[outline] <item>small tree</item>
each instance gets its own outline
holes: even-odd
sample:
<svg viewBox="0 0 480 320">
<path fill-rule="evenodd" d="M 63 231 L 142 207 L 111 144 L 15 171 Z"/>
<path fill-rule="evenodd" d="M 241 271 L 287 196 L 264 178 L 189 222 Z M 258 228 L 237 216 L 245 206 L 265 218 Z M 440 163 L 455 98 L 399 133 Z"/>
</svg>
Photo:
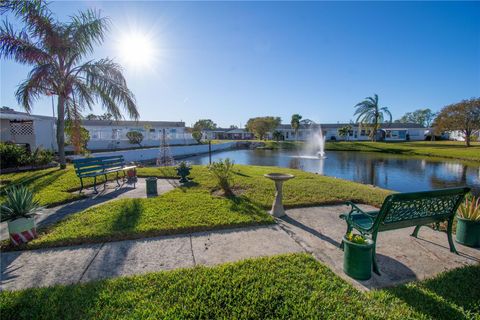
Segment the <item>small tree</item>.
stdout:
<svg viewBox="0 0 480 320">
<path fill-rule="evenodd" d="M 210 119 L 199 119 L 193 126 L 192 133 L 192 137 L 200 144 L 203 134 L 201 133 L 205 130 L 213 130 L 217 128 L 217 125 Z"/>
<path fill-rule="evenodd" d="M 298 132 L 298 131 L 300 127 L 300 122 L 302 118 L 303 117 L 299 114 L 293 114 L 291 120 L 291 126 L 294 131 L 295 135 L 295 140 L 297 140 Z"/>
<path fill-rule="evenodd" d="M 272 135 L 273 139 L 278 142 L 279 141 L 283 139 L 284 138 L 282 133 L 280 131 L 276 130 L 272 133 Z"/>
<path fill-rule="evenodd" d="M 144 137 L 142 133 L 138 131 L 131 131 L 126 134 L 126 135 L 129 140 L 130 143 L 133 144 L 138 144 L 141 148 L 141 142 L 142 142 Z"/>
<path fill-rule="evenodd" d="M 345 141 L 349 139 L 349 134 L 352 129 L 352 126 L 348 125 L 341 127 L 338 131 L 339 136 L 343 137 Z"/>
<path fill-rule="evenodd" d="M 458 130 L 462 132 L 464 136 L 466 146 L 469 147 L 472 136 L 480 131 L 480 98 L 473 98 L 469 100 L 462 100 L 461 102 L 444 107 L 439 113 L 434 122 L 434 126 L 437 132 L 446 131 L 453 131 Z"/>
<path fill-rule="evenodd" d="M 192 132 L 192 136 L 194 140 L 195 139 L 199 144 L 201 142 L 202 136 L 202 132 L 197 130 L 193 130 Z"/>
<path fill-rule="evenodd" d="M 247 123 L 246 127 L 248 131 L 254 133 L 258 139 L 263 140 L 268 132 L 273 132 L 280 124 L 282 120 L 278 117 L 274 117 L 268 116 L 266 117 L 258 117 L 249 119 Z"/>
<path fill-rule="evenodd" d="M 76 151 L 83 153 L 87 150 L 87 146 L 90 139 L 90 135 L 88 130 L 81 126 L 74 121 L 68 120 L 65 123 L 65 145 L 70 145 L 74 146 Z"/>
<path fill-rule="evenodd" d="M 433 121 L 437 115 L 438 114 L 434 112 L 433 113 L 431 109 L 427 108 L 425 109 L 419 109 L 412 112 L 408 112 L 404 114 L 401 118 L 395 121 L 395 122 L 400 123 L 415 123 L 423 126 L 427 128 L 431 126 Z"/>
</svg>

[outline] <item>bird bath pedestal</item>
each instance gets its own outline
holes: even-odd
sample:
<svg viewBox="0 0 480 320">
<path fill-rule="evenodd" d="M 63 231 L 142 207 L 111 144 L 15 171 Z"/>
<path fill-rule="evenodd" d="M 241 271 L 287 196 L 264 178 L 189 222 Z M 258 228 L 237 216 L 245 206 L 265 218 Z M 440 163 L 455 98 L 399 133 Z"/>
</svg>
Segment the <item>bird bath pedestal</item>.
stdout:
<svg viewBox="0 0 480 320">
<path fill-rule="evenodd" d="M 284 181 L 294 178 L 294 175 L 289 174 L 275 173 L 271 173 L 269 174 L 265 174 L 264 176 L 274 181 L 275 182 L 276 190 L 275 198 L 270 214 L 274 216 L 275 217 L 281 217 L 285 215 L 285 211 L 282 202 L 282 196 L 283 198 L 282 190 L 282 186 Z"/>
</svg>

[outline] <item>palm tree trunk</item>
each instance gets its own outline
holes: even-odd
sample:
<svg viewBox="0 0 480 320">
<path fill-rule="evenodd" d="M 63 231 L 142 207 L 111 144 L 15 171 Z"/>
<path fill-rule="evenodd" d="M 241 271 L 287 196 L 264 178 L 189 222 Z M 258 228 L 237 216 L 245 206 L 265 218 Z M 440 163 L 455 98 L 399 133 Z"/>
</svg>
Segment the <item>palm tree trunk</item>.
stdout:
<svg viewBox="0 0 480 320">
<path fill-rule="evenodd" d="M 65 149 L 65 136 L 64 132 L 65 128 L 65 106 L 64 108 L 65 101 L 64 97 L 61 95 L 58 96 L 57 113 L 58 117 L 57 122 L 57 139 L 59 158 L 60 166 L 61 170 L 66 168 Z"/>
</svg>

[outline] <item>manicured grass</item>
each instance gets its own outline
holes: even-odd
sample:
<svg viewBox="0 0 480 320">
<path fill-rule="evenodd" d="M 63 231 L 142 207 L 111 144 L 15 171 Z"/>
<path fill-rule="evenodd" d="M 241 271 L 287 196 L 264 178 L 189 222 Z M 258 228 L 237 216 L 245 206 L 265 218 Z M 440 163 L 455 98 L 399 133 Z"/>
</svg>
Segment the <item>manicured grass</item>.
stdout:
<svg viewBox="0 0 480 320">
<path fill-rule="evenodd" d="M 236 165 L 234 173 L 234 188 L 237 196 L 228 198 L 215 195 L 215 182 L 205 166 L 194 166 L 191 175 L 192 180 L 187 186 L 176 189 L 158 197 L 145 199 L 125 199 L 109 202 L 72 215 L 47 229 L 40 231 L 39 238 L 27 244 L 26 248 L 36 248 L 137 238 L 151 236 L 163 235 L 267 223 L 273 223 L 273 219 L 265 211 L 271 207 L 274 196 L 274 183 L 262 176 L 269 172 L 282 172 L 294 174 L 296 178 L 284 183 L 284 203 L 286 207 L 297 207 L 344 202 L 348 200 L 380 206 L 389 191 L 338 179 L 316 175 L 297 170 L 272 167 L 246 166 Z M 140 176 L 153 176 L 164 177 L 173 175 L 173 168 L 140 168 L 138 172 Z M 40 188 L 38 198 L 44 197 Z"/>
<path fill-rule="evenodd" d="M 398 154 L 408 155 L 427 156 L 450 158 L 471 161 L 480 161 L 480 143 L 472 143 L 472 146 L 467 148 L 463 142 L 445 141 L 417 141 L 413 142 L 398 142 L 394 143 L 376 142 L 328 142 L 326 145 L 326 150 L 351 151 L 359 151 L 378 152 Z"/>
<path fill-rule="evenodd" d="M 247 199 L 242 197 L 232 198 L 217 197 L 210 195 L 209 191 L 198 189 L 193 190 L 177 189 L 155 198 L 141 199 L 124 199 L 112 202 L 75 214 L 42 232 L 38 238 L 28 243 L 27 248 L 31 249 L 35 248 L 111 241 L 190 232 L 258 224 L 273 223 L 274 219 L 260 207 L 252 203 Z"/>
<path fill-rule="evenodd" d="M 346 141 L 336 142 L 328 141 L 325 145 L 325 150 L 330 151 L 351 151 L 376 152 L 394 154 L 436 157 L 449 158 L 470 161 L 480 161 L 480 142 L 473 142 L 471 147 L 466 148 L 464 142 L 446 141 L 432 141 L 395 142 Z M 301 148 L 305 142 L 284 141 L 280 142 L 266 141 L 264 149 L 284 149 L 289 150 Z"/>
<path fill-rule="evenodd" d="M 432 280 L 369 293 L 361 293 L 332 273 L 329 269 L 306 254 L 292 254 L 244 261 L 210 268 L 202 267 L 134 276 L 81 284 L 0 293 L 0 311 L 3 319 L 202 319 L 473 319 L 479 319 L 479 306 L 480 286 L 471 285 L 480 281 L 480 267 L 476 266 L 452 271 Z"/>
</svg>

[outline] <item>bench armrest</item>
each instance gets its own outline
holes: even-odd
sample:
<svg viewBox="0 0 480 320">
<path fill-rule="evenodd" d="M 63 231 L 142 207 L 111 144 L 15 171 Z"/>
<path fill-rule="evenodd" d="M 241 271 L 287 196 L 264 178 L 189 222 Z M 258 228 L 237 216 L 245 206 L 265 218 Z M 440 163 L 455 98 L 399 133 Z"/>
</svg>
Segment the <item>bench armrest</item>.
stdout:
<svg viewBox="0 0 480 320">
<path fill-rule="evenodd" d="M 362 213 L 363 214 L 373 219 L 377 218 L 376 217 L 376 215 L 369 214 L 369 213 L 364 211 L 352 202 L 348 201 L 347 203 L 346 201 L 346 205 L 350 205 L 351 207 L 351 209 L 349 213 L 348 214 L 348 220 L 352 214 L 356 212 Z"/>
</svg>

